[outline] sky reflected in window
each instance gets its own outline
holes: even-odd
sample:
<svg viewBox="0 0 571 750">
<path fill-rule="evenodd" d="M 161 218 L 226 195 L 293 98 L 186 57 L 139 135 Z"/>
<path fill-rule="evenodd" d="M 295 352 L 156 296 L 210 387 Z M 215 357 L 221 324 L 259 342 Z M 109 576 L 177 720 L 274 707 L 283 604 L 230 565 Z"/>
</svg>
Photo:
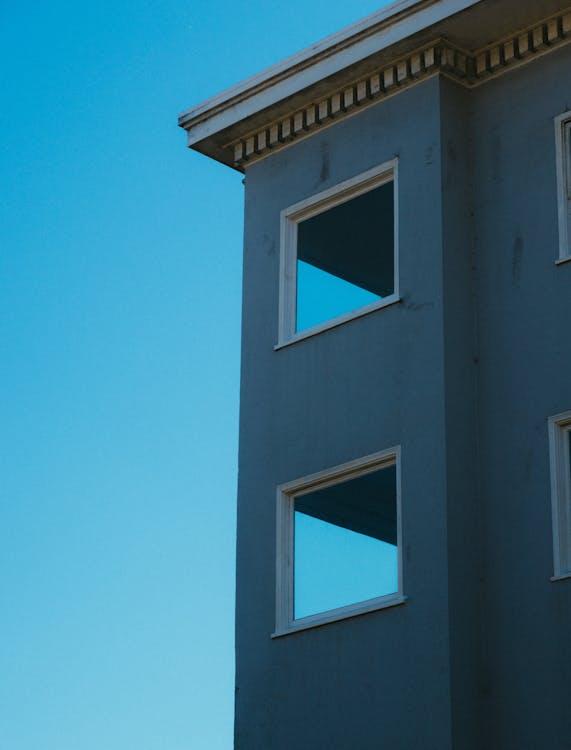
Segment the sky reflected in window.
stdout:
<svg viewBox="0 0 571 750">
<path fill-rule="evenodd" d="M 394 202 L 394 184 L 391 180 L 299 222 L 297 228 L 297 264 L 296 333 L 376 302 L 395 292 Z"/>
<path fill-rule="evenodd" d="M 317 519 L 300 512 L 295 512 L 295 554 L 294 618 L 297 619 L 351 604 L 371 599 L 398 591 L 398 557 L 397 546 Z"/>
<path fill-rule="evenodd" d="M 381 297 L 303 261 L 297 260 L 297 331 L 304 330 L 379 300 Z"/>
<path fill-rule="evenodd" d="M 294 499 L 294 618 L 299 618 L 398 592 L 398 550 L 396 468 L 394 464 L 323 487 L 319 487 Z"/>
</svg>

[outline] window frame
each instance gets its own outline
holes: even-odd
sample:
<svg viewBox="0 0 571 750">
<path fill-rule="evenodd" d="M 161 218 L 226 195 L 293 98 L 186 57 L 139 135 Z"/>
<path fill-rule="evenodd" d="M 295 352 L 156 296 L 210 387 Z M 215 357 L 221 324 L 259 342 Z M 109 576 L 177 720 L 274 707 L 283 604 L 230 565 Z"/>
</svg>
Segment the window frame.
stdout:
<svg viewBox="0 0 571 750">
<path fill-rule="evenodd" d="M 399 301 L 398 278 L 398 158 L 392 159 L 282 210 L 280 216 L 280 262 L 278 342 L 275 348 L 279 348 L 314 335 L 392 304 Z M 392 294 L 380 300 L 347 312 L 300 331 L 296 333 L 297 283 L 297 229 L 300 222 L 318 215 L 389 182 L 393 182 L 394 242 L 394 288 Z"/>
<path fill-rule="evenodd" d="M 571 200 L 571 110 L 554 118 L 556 146 L 556 162 L 559 244 L 559 258 L 555 261 L 557 265 L 571 261 L 571 235 L 569 227 L 568 211 Z"/>
<path fill-rule="evenodd" d="M 401 446 L 396 446 L 277 486 L 276 527 L 276 626 L 273 638 L 355 616 L 401 604 L 406 601 L 403 591 L 403 560 L 401 494 Z M 313 491 L 342 483 L 389 466 L 396 466 L 396 495 L 398 590 L 392 593 L 301 618 L 294 620 L 294 503 L 296 498 Z"/>
<path fill-rule="evenodd" d="M 548 418 L 550 458 L 552 512 L 553 546 L 554 574 L 551 580 L 557 580 L 571 578 L 571 448 L 570 444 L 571 426 L 571 410 Z"/>
</svg>

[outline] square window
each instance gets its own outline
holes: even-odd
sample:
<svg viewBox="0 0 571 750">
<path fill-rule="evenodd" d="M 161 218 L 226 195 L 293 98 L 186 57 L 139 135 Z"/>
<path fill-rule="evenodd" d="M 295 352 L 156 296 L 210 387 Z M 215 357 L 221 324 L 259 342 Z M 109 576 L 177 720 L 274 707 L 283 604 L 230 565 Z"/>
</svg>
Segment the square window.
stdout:
<svg viewBox="0 0 571 750">
<path fill-rule="evenodd" d="M 557 163 L 558 211 L 559 235 L 559 262 L 571 260 L 571 111 L 555 118 L 556 149 Z"/>
<path fill-rule="evenodd" d="M 391 449 L 278 487 L 277 540 L 277 613 L 276 636 L 404 602 L 402 584 L 400 510 L 399 449 Z"/>
<path fill-rule="evenodd" d="M 549 427 L 551 478 L 554 555 L 554 577 L 558 578 L 571 576 L 571 411 L 550 418 Z"/>
<path fill-rule="evenodd" d="M 393 160 L 286 209 L 282 215 L 279 345 L 308 336 L 395 302 L 398 298 L 397 251 L 397 161 Z"/>
</svg>

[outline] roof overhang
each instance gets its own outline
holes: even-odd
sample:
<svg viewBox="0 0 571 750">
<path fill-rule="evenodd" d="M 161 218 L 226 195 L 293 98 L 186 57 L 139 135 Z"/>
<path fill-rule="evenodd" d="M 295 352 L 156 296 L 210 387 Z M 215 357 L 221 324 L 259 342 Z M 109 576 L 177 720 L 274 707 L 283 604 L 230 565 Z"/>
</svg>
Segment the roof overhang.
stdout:
<svg viewBox="0 0 571 750">
<path fill-rule="evenodd" d="M 528 60 L 571 38 L 571 9 L 565 13 L 568 0 L 470 0 L 400 0 L 189 110 L 179 115 L 179 125 L 188 132 L 188 146 L 230 166 L 243 170 L 246 163 L 270 152 L 350 111 L 354 107 L 372 102 L 424 77 L 440 72 L 454 75 L 468 85 L 476 85 L 496 73 Z"/>
</svg>

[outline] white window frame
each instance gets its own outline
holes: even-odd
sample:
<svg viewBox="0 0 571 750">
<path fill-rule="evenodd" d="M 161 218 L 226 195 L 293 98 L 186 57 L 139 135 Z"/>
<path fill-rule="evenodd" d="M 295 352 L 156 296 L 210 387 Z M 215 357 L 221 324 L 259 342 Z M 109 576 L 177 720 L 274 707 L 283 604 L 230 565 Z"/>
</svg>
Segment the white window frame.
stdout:
<svg viewBox="0 0 571 750">
<path fill-rule="evenodd" d="M 559 256 L 555 263 L 559 264 L 571 261 L 571 240 L 568 215 L 571 199 L 571 110 L 555 117 L 556 161 L 559 240 Z"/>
<path fill-rule="evenodd" d="M 276 629 L 271 637 L 276 637 L 377 610 L 401 604 L 406 601 L 403 591 L 403 561 L 402 546 L 400 445 L 277 486 L 276 543 Z M 389 466 L 396 466 L 396 495 L 398 590 L 392 593 L 301 618 L 294 619 L 294 507 L 295 499 L 311 492 L 341 483 Z"/>
<path fill-rule="evenodd" d="M 279 313 L 278 349 L 283 346 L 316 334 L 368 313 L 395 303 L 399 300 L 398 278 L 398 159 L 394 158 L 365 172 L 284 209 L 281 213 Z M 348 201 L 373 189 L 389 182 L 394 184 L 394 285 L 392 294 L 382 299 L 330 319 L 302 331 L 296 332 L 297 281 L 297 246 L 298 224 L 302 221 L 313 217 Z"/>
<path fill-rule="evenodd" d="M 548 418 L 550 453 L 553 541 L 554 573 L 552 580 L 557 580 L 571 577 L 571 484 L 569 434 L 571 434 L 571 410 Z"/>
</svg>

